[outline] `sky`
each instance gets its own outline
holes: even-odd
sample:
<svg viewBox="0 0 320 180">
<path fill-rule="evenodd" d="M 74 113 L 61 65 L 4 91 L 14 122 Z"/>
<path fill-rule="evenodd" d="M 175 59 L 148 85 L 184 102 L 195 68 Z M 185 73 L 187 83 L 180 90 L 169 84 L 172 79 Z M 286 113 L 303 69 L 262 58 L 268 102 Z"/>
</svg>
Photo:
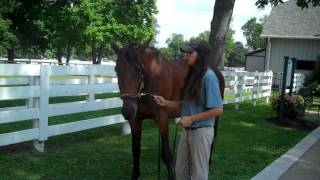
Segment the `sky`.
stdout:
<svg viewBox="0 0 320 180">
<path fill-rule="evenodd" d="M 176 33 L 183 34 L 185 39 L 188 39 L 210 29 L 210 24 L 213 16 L 214 0 L 157 0 L 157 7 L 159 11 L 156 17 L 158 22 L 160 32 L 157 37 L 158 42 L 157 46 L 161 47 L 165 47 L 167 46 L 165 42 L 170 37 L 172 33 Z M 231 26 L 235 33 L 234 37 L 235 41 L 240 41 L 246 45 L 246 41 L 241 30 L 242 25 L 244 25 L 250 18 L 255 17 L 259 18 L 269 14 L 272 8 L 269 6 L 262 10 L 257 8 L 255 5 L 256 0 L 236 0 L 233 12 L 233 19 L 231 23 Z"/>
</svg>

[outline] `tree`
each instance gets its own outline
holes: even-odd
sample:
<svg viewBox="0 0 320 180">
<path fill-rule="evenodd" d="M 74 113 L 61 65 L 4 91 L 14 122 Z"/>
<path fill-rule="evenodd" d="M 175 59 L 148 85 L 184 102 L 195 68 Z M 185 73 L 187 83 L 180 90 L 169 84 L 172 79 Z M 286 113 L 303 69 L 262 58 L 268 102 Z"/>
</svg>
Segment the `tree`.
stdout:
<svg viewBox="0 0 320 180">
<path fill-rule="evenodd" d="M 227 63 L 229 59 L 230 54 L 232 54 L 233 53 L 235 49 L 234 39 L 233 35 L 234 37 L 235 31 L 233 29 L 229 28 L 227 34 L 226 42 L 226 46 L 224 54 L 225 54 L 224 59 L 225 57 L 224 62 L 226 62 Z"/>
<path fill-rule="evenodd" d="M 40 11 L 41 7 L 41 0 L 25 1 L 27 0 L 12 0 L 8 1 L 0 1 L 0 13 L 2 18 L 2 25 L 4 21 L 9 25 L 9 29 L 7 29 L 7 34 L 9 34 L 9 41 L 6 41 L 6 47 L 8 55 L 8 62 L 13 64 L 15 55 L 15 49 L 18 44 L 24 49 L 32 47 L 37 47 L 34 49 L 44 48 L 43 43 L 45 40 L 42 35 L 42 30 L 41 22 L 38 21 L 39 16 L 38 15 Z"/>
<path fill-rule="evenodd" d="M 261 19 L 260 22 L 257 22 L 257 18 L 253 17 L 244 24 L 241 28 L 243 32 L 243 35 L 246 37 L 247 45 L 250 49 L 255 50 L 259 48 L 263 48 L 265 45 L 265 40 L 259 36 L 261 35 L 263 28 L 263 24 Z"/>
<path fill-rule="evenodd" d="M 205 31 L 201 33 L 197 36 L 196 37 L 192 37 L 189 41 L 196 40 L 202 40 L 209 41 L 209 39 L 210 31 Z"/>
<path fill-rule="evenodd" d="M 107 55 L 113 53 L 110 49 L 110 44 L 111 40 L 115 40 L 122 45 L 134 42 L 141 42 L 152 37 L 155 31 L 155 15 L 157 12 L 155 0 L 136 1 L 128 0 L 117 1 L 103 0 L 85 0 L 81 2 L 80 8 L 81 16 L 84 20 L 85 26 L 83 34 L 85 40 L 91 48 L 91 58 L 94 64 L 100 64 L 103 55 L 106 53 Z"/>
<path fill-rule="evenodd" d="M 113 15 L 115 19 L 113 26 L 112 33 L 114 34 L 117 41 L 121 42 L 121 44 L 126 44 L 134 42 L 142 42 L 154 36 L 156 30 L 156 26 L 155 15 L 158 11 L 157 12 L 156 1 L 154 0 L 146 0 L 142 1 L 140 0 L 136 1 L 128 0 L 124 0 L 120 1 L 113 1 Z"/>
<path fill-rule="evenodd" d="M 224 58 L 225 54 L 224 53 L 226 46 L 226 41 L 228 29 L 230 24 L 234 6 L 235 0 L 227 0 L 229 1 L 221 0 L 216 0 L 215 2 L 213 20 L 212 18 L 211 25 L 211 30 L 209 38 L 209 43 L 211 44 L 212 50 L 211 57 L 211 61 L 210 63 L 216 66 L 221 70 L 224 66 Z"/>
<path fill-rule="evenodd" d="M 180 51 L 180 47 L 185 43 L 184 36 L 181 34 L 177 34 L 173 33 L 170 38 L 167 39 L 166 42 L 168 46 L 172 51 L 172 53 L 173 53 L 171 58 L 177 59 L 178 57 L 178 55 Z"/>
<path fill-rule="evenodd" d="M 174 56 L 174 54 L 173 49 L 172 49 L 168 47 L 162 47 L 159 49 L 162 55 L 168 59 L 175 59 Z"/>
<path fill-rule="evenodd" d="M 11 44 L 15 44 L 13 43 L 17 42 L 16 36 L 10 31 L 10 27 L 11 21 L 10 21 L 7 19 L 2 19 L 2 17 L 0 17 L 0 52 L 1 54 L 7 49 L 11 47 Z"/>
<path fill-rule="evenodd" d="M 66 58 L 66 63 L 68 64 L 72 54 L 72 49 L 80 44 L 83 44 L 82 37 L 82 32 L 84 27 L 82 26 L 79 15 L 79 3 L 70 1 L 49 1 L 44 4 L 44 8 L 42 16 L 42 20 L 44 23 L 47 31 L 47 35 L 50 43 L 49 44 L 50 48 L 55 54 L 55 56 L 58 60 L 59 64 L 62 64 L 62 57 L 65 56 Z"/>
<path fill-rule="evenodd" d="M 111 0 L 45 0 L 11 0 L 7 1 L 0 1 L 0 52 L 7 48 L 8 54 L 8 59 L 12 62 L 14 58 L 15 50 L 19 46 L 19 52 L 37 57 L 41 54 L 51 57 L 53 52 L 60 63 L 63 56 L 65 56 L 68 62 L 74 50 L 82 56 L 88 56 L 88 49 L 90 49 L 92 62 L 99 64 L 103 56 L 113 54 L 110 47 L 111 40 L 116 40 L 122 44 L 126 44 L 134 42 L 141 42 L 153 36 L 156 28 L 155 15 L 157 12 L 155 0 L 134 1 L 130 0 L 115 1 Z"/>
<path fill-rule="evenodd" d="M 243 45 L 241 42 L 236 42 L 235 41 L 234 46 L 232 53 L 231 51 L 228 57 L 228 64 L 226 64 L 230 67 L 244 67 L 245 65 L 245 55 L 248 51 L 247 50 Z"/>
</svg>

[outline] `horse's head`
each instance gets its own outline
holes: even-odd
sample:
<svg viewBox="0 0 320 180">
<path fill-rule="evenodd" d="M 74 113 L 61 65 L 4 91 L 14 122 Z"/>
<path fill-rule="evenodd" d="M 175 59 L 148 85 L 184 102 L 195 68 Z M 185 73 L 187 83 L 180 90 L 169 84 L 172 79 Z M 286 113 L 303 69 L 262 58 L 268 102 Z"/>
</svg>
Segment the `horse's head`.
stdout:
<svg viewBox="0 0 320 180">
<path fill-rule="evenodd" d="M 115 69 L 118 79 L 118 84 L 120 91 L 120 96 L 123 101 L 122 114 L 126 120 L 132 120 L 135 118 L 137 111 L 137 100 L 140 95 L 141 91 L 143 87 L 143 54 L 144 50 L 148 47 L 150 41 L 148 41 L 141 45 L 127 45 L 120 49 L 114 41 L 111 45 L 113 50 L 117 54 L 117 59 Z"/>
</svg>

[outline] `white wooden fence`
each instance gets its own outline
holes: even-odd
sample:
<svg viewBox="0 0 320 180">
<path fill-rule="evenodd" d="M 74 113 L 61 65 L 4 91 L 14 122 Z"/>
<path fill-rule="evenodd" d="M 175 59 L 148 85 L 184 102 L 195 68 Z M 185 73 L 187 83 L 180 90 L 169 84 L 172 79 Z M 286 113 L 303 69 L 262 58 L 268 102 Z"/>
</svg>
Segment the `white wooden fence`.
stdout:
<svg viewBox="0 0 320 180">
<path fill-rule="evenodd" d="M 223 71 L 222 73 L 225 79 L 226 84 L 224 104 L 235 103 L 235 108 L 238 109 L 240 102 L 247 100 L 252 100 L 254 107 L 256 104 L 256 100 L 260 98 L 265 98 L 268 103 L 269 98 L 271 95 L 272 75 L 272 71 L 266 72 L 248 72 L 240 71 L 242 72 L 232 71 Z"/>
<path fill-rule="evenodd" d="M 83 130 L 113 124 L 126 122 L 120 114 L 115 115 L 60 124 L 49 126 L 48 121 L 49 117 L 82 112 L 99 110 L 118 107 L 122 107 L 122 101 L 118 98 L 112 98 L 95 100 L 95 94 L 100 93 L 106 93 L 119 90 L 115 80 L 114 66 L 97 66 L 93 65 L 87 66 L 60 66 L 38 65 L 7 65 L 0 65 L 0 75 L 9 77 L 0 79 L 0 85 L 5 85 L 8 87 L 0 87 L 0 100 L 28 99 L 26 107 L 5 108 L 0 111 L 0 124 L 5 123 L 9 123 L 33 119 L 33 128 L 25 130 L 0 134 L 0 146 L 12 144 L 32 140 L 38 140 L 34 145 L 39 151 L 43 151 L 43 142 L 52 136 L 80 131 Z M 54 104 L 49 104 L 49 97 L 68 96 L 76 96 L 78 95 L 87 95 L 87 101 L 83 102 L 74 102 Z M 70 80 L 65 80 L 65 78 L 72 78 L 72 76 L 82 76 L 82 78 Z M 13 86 L 11 85 L 28 84 L 28 86 Z M 107 76 L 111 78 L 99 78 L 99 76 Z M 58 80 L 59 76 L 63 76 L 63 80 Z M 125 126 L 128 129 L 127 123 Z"/>
<path fill-rule="evenodd" d="M 75 132 L 97 127 L 119 123 L 123 123 L 123 127 L 124 133 L 131 133 L 127 123 L 120 114 L 113 115 L 91 119 L 79 120 L 72 122 L 53 125 L 48 124 L 48 117 L 113 108 L 122 107 L 122 102 L 119 98 L 95 99 L 95 94 L 117 92 L 118 90 L 116 75 L 114 71 L 114 66 L 85 65 L 69 66 L 22 64 L 0 64 L 0 103 L 6 100 L 26 99 L 26 106 L 0 108 L 0 124 L 29 120 L 33 120 L 33 128 L 24 130 L 0 134 L 0 146 L 18 143 L 26 141 L 34 140 L 35 148 L 39 151 L 44 151 L 44 143 L 49 137 L 69 133 Z M 246 100 L 252 100 L 254 107 L 258 98 L 269 98 L 271 94 L 272 72 L 245 72 L 225 71 L 223 72 L 226 82 L 225 99 L 223 104 L 235 103 L 236 108 L 239 108 L 239 103 Z M 82 101 L 52 104 L 49 103 L 49 97 L 77 96 L 84 95 L 87 97 L 87 101 Z"/>
</svg>

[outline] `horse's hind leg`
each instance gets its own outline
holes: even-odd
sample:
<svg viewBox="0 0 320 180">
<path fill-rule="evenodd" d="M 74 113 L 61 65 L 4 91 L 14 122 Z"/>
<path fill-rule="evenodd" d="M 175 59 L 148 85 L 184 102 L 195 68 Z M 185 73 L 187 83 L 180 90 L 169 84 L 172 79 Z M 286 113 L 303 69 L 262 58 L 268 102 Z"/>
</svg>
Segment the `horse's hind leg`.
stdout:
<svg viewBox="0 0 320 180">
<path fill-rule="evenodd" d="M 134 180 L 138 180 L 140 176 L 140 154 L 141 148 L 140 144 L 141 140 L 141 123 L 140 119 L 136 119 L 131 122 L 129 122 L 130 124 L 132 136 L 132 145 L 133 163 L 132 175 L 131 179 Z"/>
<path fill-rule="evenodd" d="M 160 130 L 161 136 L 162 146 L 161 151 L 162 159 L 166 165 L 168 172 L 168 179 L 170 180 L 174 180 L 175 178 L 174 174 L 173 173 L 173 158 L 172 154 L 170 150 L 169 143 L 169 137 L 168 120 L 168 116 L 163 116 L 163 113 L 160 117 L 156 118 L 156 120 Z"/>
</svg>

